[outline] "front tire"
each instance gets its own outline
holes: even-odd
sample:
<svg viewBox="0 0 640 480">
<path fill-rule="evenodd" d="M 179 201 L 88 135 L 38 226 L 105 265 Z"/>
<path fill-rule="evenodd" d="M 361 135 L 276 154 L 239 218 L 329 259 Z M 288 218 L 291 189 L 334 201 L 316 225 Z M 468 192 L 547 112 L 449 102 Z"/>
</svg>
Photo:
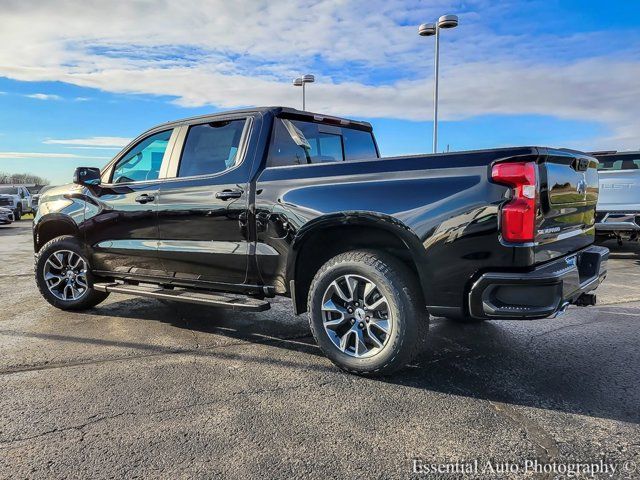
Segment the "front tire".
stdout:
<svg viewBox="0 0 640 480">
<path fill-rule="evenodd" d="M 325 355 L 338 367 L 348 372 L 363 375 L 384 375 L 389 374 L 409 363 L 420 345 L 428 327 L 428 317 L 414 273 L 395 258 L 376 251 L 351 251 L 336 256 L 323 265 L 312 281 L 308 298 L 309 323 L 314 338 Z"/>
<path fill-rule="evenodd" d="M 93 280 L 86 254 L 80 242 L 72 236 L 62 236 L 54 239 L 45 244 L 36 255 L 35 268 L 35 279 L 41 294 L 48 303 L 62 310 L 82 310 L 92 308 L 106 299 L 110 293 L 97 291 L 92 288 Z"/>
<path fill-rule="evenodd" d="M 22 206 L 19 204 L 16 209 L 14 213 L 15 220 L 17 221 L 21 220 L 22 214 Z"/>
</svg>

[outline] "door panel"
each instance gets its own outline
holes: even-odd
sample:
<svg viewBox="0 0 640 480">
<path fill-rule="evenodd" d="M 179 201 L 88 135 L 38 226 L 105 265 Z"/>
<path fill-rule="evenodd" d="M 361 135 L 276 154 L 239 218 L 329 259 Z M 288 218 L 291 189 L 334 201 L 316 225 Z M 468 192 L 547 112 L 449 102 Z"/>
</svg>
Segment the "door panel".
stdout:
<svg viewBox="0 0 640 480">
<path fill-rule="evenodd" d="M 157 211 L 161 170 L 170 157 L 172 141 L 174 141 L 173 129 L 153 133 L 142 139 L 118 158 L 107 173 L 109 182 L 91 189 L 92 196 L 87 203 L 85 218 L 85 235 L 88 244 L 92 246 L 92 267 L 96 270 L 121 273 L 154 274 L 163 274 L 163 268 L 158 256 L 158 234 Z"/>
<path fill-rule="evenodd" d="M 158 210 L 159 239 L 158 252 L 167 275 L 204 282 L 211 282 L 223 284 L 242 284 L 246 282 L 250 246 L 247 225 L 248 193 L 248 162 L 243 162 L 246 149 L 246 139 L 250 122 L 245 118 L 232 119 L 191 125 L 182 130 L 184 141 L 178 163 L 168 170 L 178 177 L 166 180 L 160 187 Z"/>
<path fill-rule="evenodd" d="M 86 217 L 86 236 L 88 244 L 93 246 L 93 257 L 90 264 L 97 270 L 125 273 L 134 268 L 149 273 L 162 273 L 162 267 L 157 255 L 158 230 L 157 225 L 157 211 L 158 181 L 153 183 L 109 186 L 97 189 L 94 197 L 95 205 L 87 202 Z M 155 199 L 143 204 L 135 201 L 141 194 Z"/>
<path fill-rule="evenodd" d="M 249 249 L 246 224 L 246 212 L 248 204 L 248 198 L 245 187 L 234 184 L 225 184 L 223 178 L 167 182 L 161 186 L 158 215 L 159 225 L 159 254 L 166 272 L 171 275 L 205 281 L 239 284 L 245 282 Z M 227 200 L 216 198 L 216 192 L 227 190 L 240 193 L 240 197 Z"/>
</svg>

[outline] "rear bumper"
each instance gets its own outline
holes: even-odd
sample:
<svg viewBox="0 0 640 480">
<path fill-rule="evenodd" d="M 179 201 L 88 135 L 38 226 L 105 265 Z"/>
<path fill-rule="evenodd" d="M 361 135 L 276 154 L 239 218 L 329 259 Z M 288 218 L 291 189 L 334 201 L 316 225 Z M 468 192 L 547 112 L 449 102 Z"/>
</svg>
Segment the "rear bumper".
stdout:
<svg viewBox="0 0 640 480">
<path fill-rule="evenodd" d="M 578 252 L 543 265 L 530 272 L 523 273 L 509 272 L 491 272 L 483 274 L 472 286 L 469 293 L 468 304 L 470 316 L 478 318 L 533 319 L 549 317 L 573 303 L 583 294 L 596 289 L 606 276 L 609 251 L 607 248 L 593 245 Z"/>
<path fill-rule="evenodd" d="M 633 232 L 640 232 L 640 212 L 597 212 L 595 228 L 597 232 L 612 232 L 616 231 Z"/>
</svg>

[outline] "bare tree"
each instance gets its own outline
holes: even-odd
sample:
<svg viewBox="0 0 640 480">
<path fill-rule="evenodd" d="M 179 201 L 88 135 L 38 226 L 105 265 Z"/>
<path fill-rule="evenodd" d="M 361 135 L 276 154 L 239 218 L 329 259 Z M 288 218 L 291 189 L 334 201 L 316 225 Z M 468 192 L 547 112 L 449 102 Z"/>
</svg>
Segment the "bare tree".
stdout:
<svg viewBox="0 0 640 480">
<path fill-rule="evenodd" d="M 0 172 L 0 184 L 25 184 L 46 185 L 51 184 L 49 180 L 43 177 L 28 173 L 17 173 L 11 174 L 3 172 Z"/>
</svg>

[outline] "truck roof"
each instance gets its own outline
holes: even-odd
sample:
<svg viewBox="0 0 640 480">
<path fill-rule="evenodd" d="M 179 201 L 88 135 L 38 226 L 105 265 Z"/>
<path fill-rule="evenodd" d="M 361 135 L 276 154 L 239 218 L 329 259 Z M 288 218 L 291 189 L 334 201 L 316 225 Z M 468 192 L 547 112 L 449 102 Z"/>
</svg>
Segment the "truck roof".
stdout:
<svg viewBox="0 0 640 480">
<path fill-rule="evenodd" d="M 261 113 L 270 113 L 275 116 L 282 115 L 290 116 L 309 120 L 343 125 L 346 126 L 354 126 L 371 131 L 372 127 L 370 123 L 362 121 L 355 120 L 318 113 L 299 110 L 294 108 L 281 106 L 265 106 L 261 107 L 255 107 L 244 109 L 227 110 L 219 112 L 184 118 L 167 122 L 160 125 L 169 125 L 176 124 L 187 121 L 213 119 L 230 115 L 240 114 Z"/>
</svg>

